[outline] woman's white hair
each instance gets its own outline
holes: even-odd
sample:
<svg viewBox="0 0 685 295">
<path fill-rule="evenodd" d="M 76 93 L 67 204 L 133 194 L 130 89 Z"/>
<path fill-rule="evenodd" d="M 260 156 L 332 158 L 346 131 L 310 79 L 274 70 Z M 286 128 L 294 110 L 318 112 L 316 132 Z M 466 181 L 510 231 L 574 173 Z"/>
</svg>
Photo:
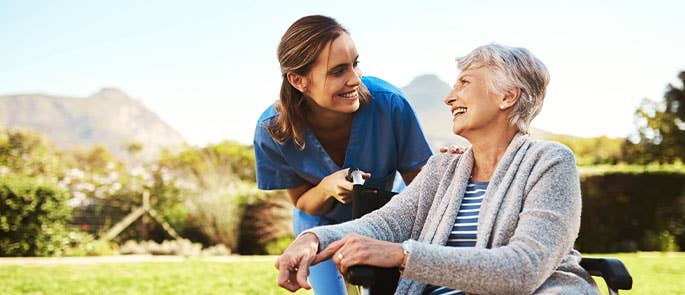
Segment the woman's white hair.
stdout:
<svg viewBox="0 0 685 295">
<path fill-rule="evenodd" d="M 487 67 L 493 75 L 490 84 L 490 89 L 498 94 L 516 88 L 520 88 L 520 97 L 513 107 L 510 117 L 510 124 L 517 127 L 520 132 L 527 133 L 532 119 L 540 112 L 546 92 L 546 88 L 549 82 L 549 73 L 545 65 L 528 50 L 523 48 L 505 46 L 493 43 L 476 48 L 466 56 L 457 58 L 458 69 L 462 71 L 472 68 Z"/>
</svg>

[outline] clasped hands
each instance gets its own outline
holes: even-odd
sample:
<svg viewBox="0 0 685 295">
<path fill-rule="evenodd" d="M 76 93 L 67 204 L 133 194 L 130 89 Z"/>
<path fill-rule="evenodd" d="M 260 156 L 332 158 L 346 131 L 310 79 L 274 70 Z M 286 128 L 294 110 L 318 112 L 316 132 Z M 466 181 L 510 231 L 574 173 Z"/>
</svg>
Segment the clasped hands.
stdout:
<svg viewBox="0 0 685 295">
<path fill-rule="evenodd" d="M 331 258 L 340 272 L 345 274 L 352 265 L 366 265 L 384 267 L 392 267 L 399 266 L 405 257 L 401 244 L 378 240 L 352 233 L 339 240 L 332 243 L 325 249 L 318 253 L 319 239 L 312 233 L 305 233 L 295 240 L 276 261 L 275 266 L 279 270 L 278 281 L 279 286 L 293 292 L 301 288 L 311 289 L 311 285 L 306 281 L 309 273 L 309 267 Z"/>
</svg>

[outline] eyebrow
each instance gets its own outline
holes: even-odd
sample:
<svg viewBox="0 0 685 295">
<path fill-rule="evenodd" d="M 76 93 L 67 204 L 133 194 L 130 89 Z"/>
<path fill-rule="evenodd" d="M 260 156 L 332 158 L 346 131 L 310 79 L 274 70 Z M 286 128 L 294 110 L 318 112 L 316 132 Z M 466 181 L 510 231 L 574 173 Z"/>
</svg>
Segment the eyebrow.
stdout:
<svg viewBox="0 0 685 295">
<path fill-rule="evenodd" d="M 458 77 L 456 82 L 454 83 L 453 88 L 457 86 L 461 79 L 467 77 L 471 77 L 473 76 L 469 74 L 465 74 L 463 75 Z"/>
</svg>

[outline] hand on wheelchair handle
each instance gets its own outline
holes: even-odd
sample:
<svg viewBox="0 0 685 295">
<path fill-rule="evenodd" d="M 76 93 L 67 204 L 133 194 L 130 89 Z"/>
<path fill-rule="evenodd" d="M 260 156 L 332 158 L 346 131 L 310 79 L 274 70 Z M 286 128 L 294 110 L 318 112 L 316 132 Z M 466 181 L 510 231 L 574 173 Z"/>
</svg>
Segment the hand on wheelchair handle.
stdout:
<svg viewBox="0 0 685 295">
<path fill-rule="evenodd" d="M 347 273 L 349 267 L 357 265 L 364 265 L 384 267 L 395 267 L 400 265 L 404 258 L 404 251 L 401 244 L 378 240 L 357 234 L 352 233 L 347 235 L 343 238 L 330 244 L 327 248 L 323 250 L 316 255 L 315 262 L 319 262 L 330 258 L 336 265 L 339 271 L 343 274 Z"/>
<path fill-rule="evenodd" d="M 319 185 L 321 187 L 326 191 L 329 197 L 333 197 L 341 203 L 346 204 L 350 202 L 352 199 L 353 182 L 348 181 L 349 168 L 346 168 L 333 173 L 323 178 Z M 362 173 L 362 178 L 367 179 L 371 177 L 371 173 Z"/>
</svg>

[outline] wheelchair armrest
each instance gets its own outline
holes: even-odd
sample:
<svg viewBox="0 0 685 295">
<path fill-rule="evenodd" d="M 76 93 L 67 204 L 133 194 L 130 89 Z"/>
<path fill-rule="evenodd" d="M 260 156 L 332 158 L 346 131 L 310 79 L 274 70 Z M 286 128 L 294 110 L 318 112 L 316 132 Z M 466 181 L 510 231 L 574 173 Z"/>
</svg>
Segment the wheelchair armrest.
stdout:
<svg viewBox="0 0 685 295">
<path fill-rule="evenodd" d="M 593 276 L 602 276 L 609 288 L 615 290 L 630 290 L 632 287 L 632 278 L 624 265 L 620 260 L 611 258 L 587 258 L 585 257 L 581 259 L 580 265 Z"/>
<path fill-rule="evenodd" d="M 356 265 L 358 266 L 353 266 L 349 268 L 347 273 L 345 274 L 345 278 L 350 284 L 363 286 L 364 287 L 368 287 L 372 286 L 376 279 L 376 268 L 374 267 L 363 265 Z"/>
<path fill-rule="evenodd" d="M 375 267 L 364 265 L 357 265 L 349 268 L 344 278 L 350 283 L 354 285 L 360 285 L 368 289 L 369 293 L 367 294 L 380 295 L 391 295 L 395 293 L 398 283 L 400 277 L 399 268 L 395 267 L 391 268 Z"/>
</svg>

